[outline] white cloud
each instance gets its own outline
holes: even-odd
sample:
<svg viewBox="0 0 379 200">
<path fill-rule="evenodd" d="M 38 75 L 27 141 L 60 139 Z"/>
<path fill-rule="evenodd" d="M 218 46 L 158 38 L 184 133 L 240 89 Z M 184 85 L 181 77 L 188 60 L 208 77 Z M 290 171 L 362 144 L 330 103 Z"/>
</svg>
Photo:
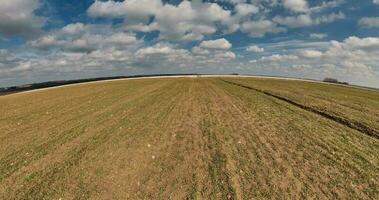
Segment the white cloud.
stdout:
<svg viewBox="0 0 379 200">
<path fill-rule="evenodd" d="M 284 55 L 274 54 L 270 56 L 263 56 L 261 59 L 261 61 L 265 61 L 280 62 L 285 61 L 298 59 L 298 56 L 294 55 Z"/>
<path fill-rule="evenodd" d="M 351 36 L 344 40 L 344 43 L 341 44 L 347 48 L 378 48 L 375 50 L 379 51 L 379 37 L 371 37 L 361 38 L 353 36 Z"/>
<path fill-rule="evenodd" d="M 131 31 L 140 31 L 144 32 L 159 31 L 159 39 L 167 41 L 185 41 L 202 40 L 205 36 L 213 34 L 219 30 L 226 34 L 232 33 L 239 30 L 253 37 L 262 37 L 267 33 L 274 33 L 285 32 L 286 28 L 278 26 L 278 24 L 293 28 L 317 25 L 323 23 L 329 23 L 345 17 L 342 12 L 326 14 L 316 17 L 312 15 L 328 8 L 332 8 L 340 4 L 344 0 L 338 0 L 323 2 L 317 6 L 309 8 L 307 1 L 303 0 L 284 0 L 267 3 L 262 1 L 253 2 L 220 0 L 215 2 L 223 3 L 227 2 L 234 5 L 234 11 L 230 10 L 226 10 L 216 3 L 205 2 L 201 1 L 183 1 L 177 4 L 164 3 L 160 0 L 130 0 L 121 2 L 117 2 L 112 0 L 104 1 L 96 0 L 90 7 L 87 12 L 90 17 L 101 17 L 120 18 L 124 20 L 124 30 Z M 280 1 L 285 8 L 297 13 L 304 13 L 297 16 L 292 16 L 282 17 L 278 16 L 271 20 L 267 17 L 272 10 L 271 6 L 277 6 Z"/>
<path fill-rule="evenodd" d="M 378 4 L 379 6 L 379 0 L 373 0 L 374 5 L 375 4 Z"/>
<path fill-rule="evenodd" d="M 199 46 L 202 48 L 209 49 L 222 50 L 226 50 L 231 48 L 233 46 L 225 39 L 224 38 L 215 40 L 202 41 Z"/>
<path fill-rule="evenodd" d="M 136 45 L 138 42 L 137 38 L 132 34 L 117 32 L 118 33 L 113 33 L 109 35 L 89 34 L 85 34 L 79 38 L 71 40 L 66 40 L 64 45 L 64 49 L 65 48 L 72 51 L 92 51 L 97 49 L 110 48 L 115 48 L 117 47 L 124 48 L 130 45 Z"/>
<path fill-rule="evenodd" d="M 192 52 L 196 55 L 207 55 L 211 54 L 211 51 L 208 49 L 206 49 L 196 46 L 192 48 Z"/>
<path fill-rule="evenodd" d="M 158 24 L 155 22 L 148 24 L 141 23 L 131 24 L 125 24 L 124 29 L 124 30 L 129 31 L 134 31 L 147 32 L 151 32 L 156 30 L 160 30 L 158 28 Z"/>
<path fill-rule="evenodd" d="M 371 28 L 375 28 L 379 27 L 379 17 L 364 17 L 359 20 L 359 25 L 365 27 Z M 379 0 L 378 1 L 379 3 Z"/>
<path fill-rule="evenodd" d="M 173 55 L 178 53 L 182 53 L 184 54 L 188 53 L 188 51 L 183 49 L 177 49 L 173 46 L 169 44 L 159 43 L 153 46 L 140 49 L 136 52 L 136 55 L 140 57 L 142 57 L 148 55 L 160 54 L 163 55 Z"/>
<path fill-rule="evenodd" d="M 37 16 L 34 12 L 40 5 L 39 0 L 2 0 L 0 3 L 0 36 L 3 35 L 8 36 L 19 35 L 24 37 L 29 38 L 33 37 L 39 34 L 43 25 L 45 21 L 44 18 Z"/>
<path fill-rule="evenodd" d="M 256 45 L 253 45 L 248 47 L 247 46 L 246 51 L 258 53 L 260 53 L 264 52 L 264 48 L 260 48 L 260 47 Z"/>
<path fill-rule="evenodd" d="M 324 54 L 320 51 L 314 50 L 304 50 L 300 52 L 301 55 L 306 58 L 317 58 L 322 56 Z"/>
<path fill-rule="evenodd" d="M 135 54 L 136 59 L 134 63 L 139 66 L 150 67 L 166 66 L 183 67 L 191 67 L 200 66 L 205 67 L 208 65 L 212 65 L 216 63 L 224 63 L 228 61 L 237 58 L 235 54 L 227 49 L 221 48 L 204 48 L 200 46 L 196 46 L 192 48 L 192 51 L 189 51 L 168 43 L 156 43 L 158 44 L 149 47 L 145 47 L 138 50 Z"/>
<path fill-rule="evenodd" d="M 308 36 L 312 39 L 323 39 L 327 37 L 328 37 L 328 35 L 324 33 L 312 33 Z"/>
<path fill-rule="evenodd" d="M 283 6 L 288 9 L 295 12 L 307 12 L 309 8 L 308 9 L 308 4 L 306 0 L 283 0 Z"/>
<path fill-rule="evenodd" d="M 337 13 L 332 13 L 327 15 L 323 15 L 318 17 L 313 17 L 308 14 L 304 14 L 296 16 L 291 16 L 283 17 L 277 16 L 273 18 L 273 21 L 281 25 L 284 25 L 293 28 L 303 27 L 316 25 L 324 23 L 330 23 L 340 19 L 344 19 L 345 15 L 341 12 Z"/>
<path fill-rule="evenodd" d="M 205 3 L 198 1 L 183 1 L 177 5 L 173 5 L 168 3 L 164 4 L 159 0 L 132 0 L 122 2 L 106 1 L 96 1 L 88 10 L 88 14 L 93 17 L 123 17 L 126 30 L 127 29 L 147 32 L 157 30 L 160 32 L 160 39 L 169 40 L 199 40 L 203 39 L 204 35 L 209 35 L 217 31 L 216 23 L 226 21 L 230 18 L 230 11 L 225 10 L 215 3 Z M 153 17 L 154 21 L 150 22 L 151 17 Z"/>
<path fill-rule="evenodd" d="M 8 75 L 23 73 L 29 70 L 30 70 L 30 61 L 23 59 L 20 58 L 14 53 L 4 49 L 0 49 L 0 77 L 3 78 L 7 78 Z"/>
<path fill-rule="evenodd" d="M 49 34 L 28 42 L 29 45 L 35 48 L 43 50 L 53 49 L 57 49 L 70 51 L 83 52 L 88 52 L 93 51 L 98 49 L 111 48 L 124 48 L 132 46 L 136 46 L 140 41 L 136 37 L 134 33 L 119 32 L 115 30 L 108 26 L 86 25 L 79 23 L 69 24 L 64 27 L 60 30 L 53 31 Z"/>
<path fill-rule="evenodd" d="M 282 54 L 274 54 L 270 56 L 264 56 L 257 60 L 255 64 L 258 67 L 263 67 L 274 70 L 280 70 L 282 74 L 289 76 L 293 75 L 321 79 L 327 77 L 334 77 L 339 79 L 357 84 L 361 84 L 375 86 L 379 85 L 379 74 L 376 70 L 379 66 L 379 58 L 375 55 L 379 55 L 379 37 L 371 37 L 361 38 L 352 36 L 347 38 L 341 42 L 337 41 L 330 41 L 326 49 L 320 48 L 309 48 L 313 45 L 304 45 L 304 48 L 295 50 Z"/>
<path fill-rule="evenodd" d="M 267 33 L 274 33 L 285 32 L 286 30 L 285 28 L 279 27 L 278 28 L 277 24 L 269 20 L 261 20 L 259 21 L 250 21 L 243 23 L 241 27 L 241 31 L 248 34 L 253 37 L 262 37 Z"/>
<path fill-rule="evenodd" d="M 337 20 L 344 19 L 346 18 L 345 14 L 343 12 L 340 12 L 336 13 L 332 13 L 318 17 L 315 18 L 314 23 L 316 25 L 324 23 L 329 23 L 333 22 Z"/>
<path fill-rule="evenodd" d="M 236 57 L 235 53 L 229 50 L 232 46 L 233 45 L 223 38 L 215 40 L 202 41 L 199 45 L 192 48 L 193 59 L 197 62 L 206 64 L 213 63 L 218 63 L 235 59 Z"/>
<path fill-rule="evenodd" d="M 242 4 L 237 4 L 235 8 L 235 9 L 237 13 L 237 15 L 242 16 L 246 16 L 258 13 L 259 12 L 259 8 L 256 6 L 251 4 L 241 3 Z"/>
<path fill-rule="evenodd" d="M 55 37 L 54 35 L 47 35 L 32 41 L 29 44 L 33 47 L 40 49 L 46 50 L 50 48 L 57 47 L 63 45 L 64 45 L 65 42 L 63 41 L 58 41 Z"/>
<path fill-rule="evenodd" d="M 303 15 L 294 16 L 282 17 L 277 16 L 273 18 L 273 21 L 279 24 L 288 26 L 289 27 L 294 28 L 298 27 L 311 26 L 313 23 L 312 17 L 307 14 L 303 14 Z"/>
<path fill-rule="evenodd" d="M 62 30 L 64 33 L 71 34 L 75 34 L 84 33 L 82 32 L 86 31 L 86 26 L 82 23 L 76 23 L 72 24 L 69 24 L 62 28 Z"/>
<path fill-rule="evenodd" d="M 113 34 L 107 37 L 103 40 L 105 43 L 118 44 L 127 45 L 136 44 L 138 41 L 136 37 L 132 34 L 120 32 Z"/>
<path fill-rule="evenodd" d="M 220 53 L 216 54 L 216 58 L 227 59 L 227 60 L 231 59 L 235 59 L 236 57 L 235 53 L 234 53 L 230 51 L 226 51 L 228 52 Z"/>
<path fill-rule="evenodd" d="M 87 12 L 89 16 L 94 17 L 127 17 L 131 20 L 142 21 L 147 21 L 149 16 L 153 15 L 161 9 L 163 5 L 162 6 L 161 0 L 129 0 L 121 2 L 117 2 L 112 0 L 108 1 L 102 1 L 96 0 L 89 8 Z"/>
<path fill-rule="evenodd" d="M 346 0 L 333 0 L 329 1 L 322 1 L 322 3 L 321 4 L 310 8 L 309 11 L 313 13 L 316 13 L 321 12 L 325 10 L 337 7 L 346 2 L 344 1 Z"/>
</svg>

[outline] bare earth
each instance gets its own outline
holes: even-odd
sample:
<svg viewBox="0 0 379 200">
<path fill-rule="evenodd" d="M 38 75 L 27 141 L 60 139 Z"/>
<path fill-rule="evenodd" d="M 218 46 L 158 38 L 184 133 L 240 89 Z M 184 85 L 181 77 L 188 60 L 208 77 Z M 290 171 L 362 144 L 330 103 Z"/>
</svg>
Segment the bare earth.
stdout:
<svg viewBox="0 0 379 200">
<path fill-rule="evenodd" d="M 0 96 L 0 199 L 7 199 L 379 199 L 379 141 L 376 136 L 334 120 L 264 93 L 269 93 L 365 127 L 374 133 L 379 130 L 379 92 L 302 81 L 250 78 L 212 77 L 205 78 L 188 77 L 184 78 L 170 78 L 123 80 L 74 85 L 45 90 Z M 235 85 L 227 82 L 237 83 L 246 87 Z"/>
</svg>

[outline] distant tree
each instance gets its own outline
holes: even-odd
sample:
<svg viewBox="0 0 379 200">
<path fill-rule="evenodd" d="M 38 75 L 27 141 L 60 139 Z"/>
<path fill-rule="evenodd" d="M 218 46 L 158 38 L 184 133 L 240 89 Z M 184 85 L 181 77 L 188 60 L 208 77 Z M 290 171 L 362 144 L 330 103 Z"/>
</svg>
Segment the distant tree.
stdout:
<svg viewBox="0 0 379 200">
<path fill-rule="evenodd" d="M 324 79 L 323 82 L 326 82 L 340 84 L 349 85 L 349 83 L 347 82 L 341 82 L 334 78 L 328 78 L 328 77 Z"/>
<path fill-rule="evenodd" d="M 335 83 L 339 83 L 337 79 L 333 78 L 330 78 L 328 77 L 324 79 L 323 82 Z"/>
</svg>

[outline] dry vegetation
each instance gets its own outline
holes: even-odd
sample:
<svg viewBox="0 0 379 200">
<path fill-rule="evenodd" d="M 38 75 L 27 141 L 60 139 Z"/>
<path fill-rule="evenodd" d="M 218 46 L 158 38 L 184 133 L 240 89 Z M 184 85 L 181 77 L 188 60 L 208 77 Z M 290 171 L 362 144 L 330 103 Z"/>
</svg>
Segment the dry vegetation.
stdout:
<svg viewBox="0 0 379 200">
<path fill-rule="evenodd" d="M 76 85 L 28 93 L 0 96 L 0 198 L 5 199 L 203 199 L 305 199 L 379 199 L 379 140 L 342 124 L 263 93 L 226 82 L 221 79 L 268 91 L 308 106 L 324 110 L 337 116 L 362 123 L 375 130 L 379 130 L 379 92 L 306 82 L 245 78 L 236 79 L 228 78 L 161 78 L 161 79 L 127 80 Z"/>
</svg>

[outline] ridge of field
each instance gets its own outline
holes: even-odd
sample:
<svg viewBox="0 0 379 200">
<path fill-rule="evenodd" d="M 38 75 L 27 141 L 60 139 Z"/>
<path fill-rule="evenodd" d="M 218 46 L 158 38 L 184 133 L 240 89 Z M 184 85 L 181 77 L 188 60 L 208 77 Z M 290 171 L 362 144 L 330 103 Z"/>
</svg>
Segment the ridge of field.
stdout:
<svg viewBox="0 0 379 200">
<path fill-rule="evenodd" d="M 192 78 L 123 80 L 108 82 L 99 82 L 0 97 L 0 198 L 5 199 L 265 199 L 302 199 L 307 198 L 330 199 L 376 199 L 379 195 L 379 140 L 325 118 L 264 94 L 224 82 L 219 78 Z M 371 96 L 362 90 L 354 90 L 352 105 L 361 96 Z M 371 98 L 368 109 L 375 109 L 377 98 Z M 244 82 L 249 79 L 227 79 Z M 307 83 L 295 82 L 300 85 Z"/>
</svg>

